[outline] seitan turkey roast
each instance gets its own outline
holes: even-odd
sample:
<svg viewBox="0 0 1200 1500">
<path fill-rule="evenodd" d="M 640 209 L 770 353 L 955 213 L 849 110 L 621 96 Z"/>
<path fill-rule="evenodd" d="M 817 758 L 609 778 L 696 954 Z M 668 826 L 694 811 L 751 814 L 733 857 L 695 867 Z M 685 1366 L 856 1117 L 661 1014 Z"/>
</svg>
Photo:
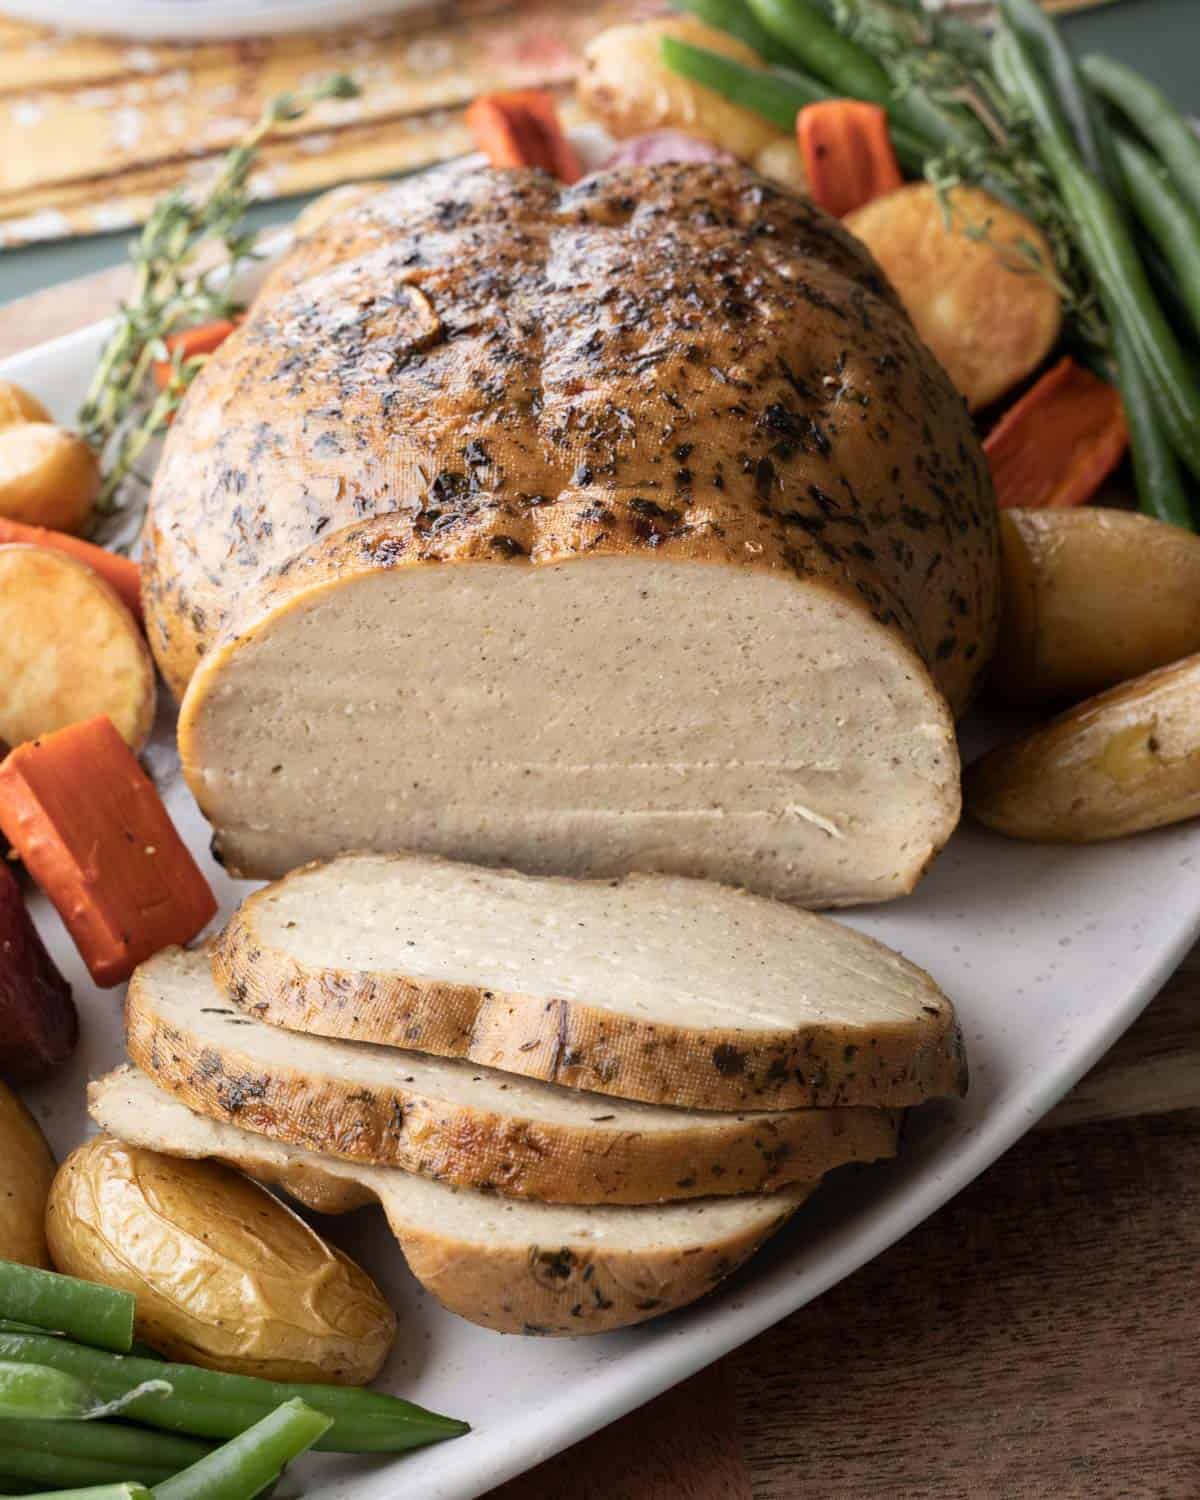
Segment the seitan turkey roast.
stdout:
<svg viewBox="0 0 1200 1500">
<path fill-rule="evenodd" d="M 145 603 L 152 648 L 183 703 L 179 741 L 186 774 L 232 871 L 266 877 L 347 848 L 422 850 L 541 872 L 603 877 L 637 869 L 710 877 L 812 905 L 887 898 L 909 890 L 957 823 L 961 794 L 952 716 L 966 705 L 993 642 L 997 599 L 994 497 L 966 411 L 865 249 L 820 211 L 733 164 L 672 164 L 612 169 L 565 188 L 537 172 L 456 171 L 407 182 L 335 216 L 294 248 L 189 392 L 158 471 L 144 544 Z"/>
</svg>

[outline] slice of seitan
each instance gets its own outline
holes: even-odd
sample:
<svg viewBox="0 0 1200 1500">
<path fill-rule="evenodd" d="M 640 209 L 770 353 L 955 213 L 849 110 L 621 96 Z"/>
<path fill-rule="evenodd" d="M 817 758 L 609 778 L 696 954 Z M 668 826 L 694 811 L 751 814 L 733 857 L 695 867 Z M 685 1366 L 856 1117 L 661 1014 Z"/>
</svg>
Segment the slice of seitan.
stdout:
<svg viewBox="0 0 1200 1500">
<path fill-rule="evenodd" d="M 289 1143 L 355 1161 L 401 1168 L 456 1185 L 562 1203 L 634 1203 L 769 1190 L 791 1181 L 814 1181 L 841 1163 L 895 1155 L 898 1121 L 895 1111 L 862 1108 L 733 1113 L 695 1112 L 616 1100 L 523 1078 L 463 1061 L 291 1033 L 255 1020 L 234 1008 L 214 982 L 205 953 L 167 948 L 135 972 L 126 1003 L 126 1044 L 132 1061 L 187 1107 Z"/>
<path fill-rule="evenodd" d="M 498 1332 L 555 1335 L 598 1333 L 637 1323 L 686 1305 L 711 1290 L 787 1220 L 812 1191 L 811 1185 L 792 1185 L 773 1194 L 701 1199 L 663 1205 L 568 1207 L 515 1200 L 453 1187 L 394 1169 L 347 1162 L 311 1153 L 193 1113 L 134 1069 L 121 1068 L 89 1086 L 89 1108 L 100 1127 L 129 1143 L 185 1158 L 214 1158 L 284 1190 L 310 1208 L 327 1213 L 343 1212 L 374 1200 L 380 1202 L 412 1273 L 448 1310 Z"/>
<path fill-rule="evenodd" d="M 213 968 L 222 987 L 243 1010 L 275 1025 L 338 1038 L 402 1046 L 620 1098 L 710 1110 L 769 1109 L 863 1105 L 892 1108 L 964 1091 L 968 1074 L 954 1007 L 928 975 L 893 951 L 840 923 L 731 888 L 680 877 L 636 875 L 605 882 L 529 876 L 414 855 L 355 854 L 303 868 L 248 897 L 213 946 Z"/>
<path fill-rule="evenodd" d="M 275 271 L 244 322 L 200 373 L 171 431 L 155 482 L 143 557 L 149 639 L 173 686 L 188 686 L 178 726 L 183 768 L 231 872 L 273 878 L 305 860 L 356 848 L 421 850 L 543 873 L 601 877 L 648 869 L 718 879 L 811 906 L 877 901 L 909 891 L 954 829 L 961 806 L 953 715 L 967 704 L 994 642 L 997 598 L 995 496 L 968 414 L 867 253 L 833 220 L 736 163 L 620 167 L 566 188 L 537 173 L 470 172 L 397 186 L 330 220 Z"/>
</svg>

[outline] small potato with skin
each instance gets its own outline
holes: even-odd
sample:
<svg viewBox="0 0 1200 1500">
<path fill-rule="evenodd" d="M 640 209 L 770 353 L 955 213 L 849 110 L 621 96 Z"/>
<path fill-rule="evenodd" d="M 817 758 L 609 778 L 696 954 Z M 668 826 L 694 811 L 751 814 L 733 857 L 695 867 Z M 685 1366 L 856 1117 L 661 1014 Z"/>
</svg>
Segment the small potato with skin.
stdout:
<svg viewBox="0 0 1200 1500">
<path fill-rule="evenodd" d="M 1200 651 L 1200 538 L 1180 527 L 1129 511 L 1087 507 L 1069 510 L 1006 510 L 1000 512 L 1000 542 L 1004 611 L 999 643 L 992 664 L 992 687 L 1006 702 L 1023 705 L 1072 703 Z"/>
<path fill-rule="evenodd" d="M 898 293 L 921 338 L 932 349 L 972 411 L 988 406 L 1034 371 L 1057 342 L 1062 326 L 1061 298 L 1046 276 L 1035 270 L 1022 246 L 1034 250 L 1048 272 L 1054 265 L 1051 247 L 1039 227 L 977 188 L 959 187 L 949 194 L 951 221 L 948 226 L 933 185 L 919 182 L 883 196 L 847 216 L 843 223 L 871 250 Z M 986 227 L 986 243 L 976 234 Z"/>
<path fill-rule="evenodd" d="M 1200 814 L 1200 654 L 1118 686 L 1070 710 L 1012 744 L 994 750 L 968 768 L 963 780 L 967 810 L 981 823 L 1011 837 L 1040 842 L 1089 843 L 1187 820 Z"/>
<path fill-rule="evenodd" d="M 759 150 L 752 164 L 761 175 L 793 192 L 803 195 L 808 193 L 808 185 L 803 161 L 794 137 L 781 137 Z"/>
<path fill-rule="evenodd" d="M 0 515 L 11 520 L 75 534 L 82 531 L 91 515 L 101 482 L 100 467 L 91 447 L 78 435 L 47 421 L 26 421 L 0 427 Z"/>
<path fill-rule="evenodd" d="M 54 1180 L 45 1225 L 54 1266 L 61 1272 L 129 1291 L 136 1296 L 136 1335 L 172 1360 L 279 1381 L 366 1384 L 377 1375 L 396 1337 L 395 1315 L 369 1276 L 257 1183 L 217 1163 L 171 1158 L 100 1135 L 80 1147 L 65 1161 Z"/>
<path fill-rule="evenodd" d="M 134 618 L 111 587 L 84 563 L 61 551 L 23 544 L 0 545 L 0 736 L 14 746 L 99 714 L 108 714 L 121 736 L 136 750 L 145 742 L 153 725 L 157 692 L 152 657 Z"/>
<path fill-rule="evenodd" d="M 44 406 L 33 396 L 22 387 L 11 381 L 0 380 L 0 431 L 16 425 L 31 423 L 50 423 L 52 419 Z"/>
<path fill-rule="evenodd" d="M 744 43 L 687 14 L 615 26 L 597 35 L 584 50 L 584 67 L 576 85 L 580 107 L 618 139 L 663 129 L 675 129 L 709 142 L 748 162 L 764 147 L 785 137 L 768 120 L 671 71 L 659 56 L 659 39 L 669 35 L 751 65 L 761 62 L 756 53 Z"/>
<path fill-rule="evenodd" d="M 15 1093 L 0 1082 L 0 1259 L 45 1268 L 50 1266 L 44 1227 L 47 1197 L 55 1174 L 55 1162 L 42 1131 Z"/>
</svg>

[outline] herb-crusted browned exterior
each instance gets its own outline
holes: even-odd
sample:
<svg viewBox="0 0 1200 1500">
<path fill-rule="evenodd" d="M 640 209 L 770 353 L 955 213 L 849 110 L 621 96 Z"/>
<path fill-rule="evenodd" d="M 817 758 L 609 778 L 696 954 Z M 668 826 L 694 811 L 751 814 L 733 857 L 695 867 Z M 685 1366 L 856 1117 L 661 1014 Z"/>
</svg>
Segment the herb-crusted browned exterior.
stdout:
<svg viewBox="0 0 1200 1500">
<path fill-rule="evenodd" d="M 217 352 L 188 395 L 156 475 L 143 564 L 151 645 L 177 693 L 250 585 L 342 527 L 370 516 L 398 513 L 397 532 L 412 557 L 508 556 L 547 561 L 567 550 L 679 549 L 690 555 L 788 566 L 853 588 L 878 618 L 909 633 L 953 705 L 962 708 L 991 644 L 995 609 L 993 502 L 987 473 L 964 411 L 864 248 L 821 211 L 737 166 L 673 164 L 600 173 L 566 190 L 539 173 L 437 173 L 378 195 L 304 240 L 269 280 L 244 326 Z M 746 559 L 741 532 L 753 532 L 765 550 Z"/>
</svg>

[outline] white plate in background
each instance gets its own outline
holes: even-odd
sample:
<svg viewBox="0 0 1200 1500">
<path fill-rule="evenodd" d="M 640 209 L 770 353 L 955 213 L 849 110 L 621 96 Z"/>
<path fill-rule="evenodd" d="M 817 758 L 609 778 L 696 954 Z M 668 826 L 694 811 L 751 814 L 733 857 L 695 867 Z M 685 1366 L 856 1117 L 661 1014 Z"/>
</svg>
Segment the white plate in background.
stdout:
<svg viewBox="0 0 1200 1500">
<path fill-rule="evenodd" d="M 4 0 L 4 16 L 60 29 L 130 39 L 183 41 L 277 35 L 292 31 L 354 25 L 419 6 L 427 0 L 103 0 L 97 5 L 94 0 Z"/>
<path fill-rule="evenodd" d="M 375 1274 L 399 1312 L 401 1332 L 383 1387 L 474 1424 L 468 1437 L 392 1461 L 328 1456 L 305 1461 L 305 1495 L 311 1500 L 469 1500 L 621 1415 L 801 1307 L 905 1234 L 988 1166 L 1068 1090 L 1141 1011 L 1200 932 L 1200 827 L 1193 824 L 1107 845 L 1076 848 L 1022 845 L 964 826 L 914 897 L 843 918 L 898 948 L 937 977 L 960 1009 L 972 1070 L 972 1088 L 962 1104 L 935 1103 L 913 1113 L 899 1162 L 838 1172 L 765 1251 L 714 1295 L 673 1316 L 618 1333 L 569 1341 L 505 1337 L 475 1327 L 442 1310 L 411 1278 L 377 1210 L 323 1226 Z M 65 1152 L 87 1133 L 84 1082 L 121 1060 L 120 991 L 96 991 L 53 913 L 39 897 L 34 915 L 79 1002 L 84 1034 L 76 1059 L 54 1082 L 28 1095 L 58 1152 Z M 100 324 L 8 360 L 0 373 L 29 387 L 64 421 L 72 420 L 105 332 Z M 208 829 L 173 767 L 170 714 L 165 713 L 150 757 L 169 809 L 221 898 L 223 915 L 252 886 L 229 880 L 208 856 Z"/>
</svg>

